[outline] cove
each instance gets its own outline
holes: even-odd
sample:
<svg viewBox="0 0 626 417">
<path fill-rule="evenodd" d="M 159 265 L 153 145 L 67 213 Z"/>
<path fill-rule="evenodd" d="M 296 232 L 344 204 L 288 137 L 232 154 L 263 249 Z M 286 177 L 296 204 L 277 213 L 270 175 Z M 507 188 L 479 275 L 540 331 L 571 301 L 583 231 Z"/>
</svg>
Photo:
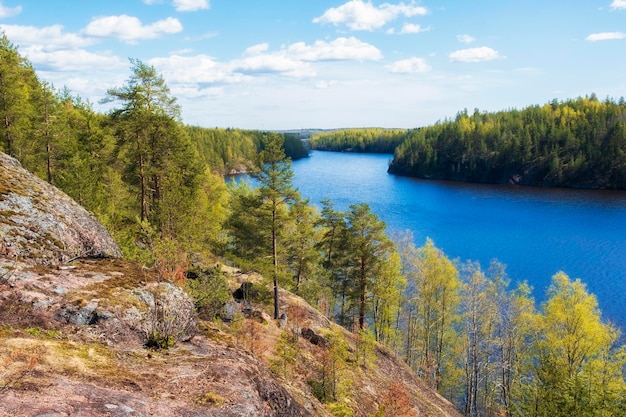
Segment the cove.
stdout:
<svg viewBox="0 0 626 417">
<path fill-rule="evenodd" d="M 320 207 L 321 200 L 329 198 L 338 210 L 346 210 L 350 204 L 365 202 L 386 223 L 388 234 L 410 230 L 417 246 L 422 246 L 428 236 L 451 259 L 479 261 L 484 270 L 494 258 L 506 265 L 512 288 L 518 282 L 525 280 L 533 287 L 533 295 L 538 305 L 543 301 L 553 274 L 563 270 L 571 279 L 580 278 L 587 286 L 588 291 L 596 295 L 604 318 L 626 330 L 626 191 L 582 190 L 476 184 L 399 177 L 386 173 L 392 155 L 342 153 L 314 151 L 310 157 L 294 161 L 294 187 L 314 205 Z"/>
</svg>

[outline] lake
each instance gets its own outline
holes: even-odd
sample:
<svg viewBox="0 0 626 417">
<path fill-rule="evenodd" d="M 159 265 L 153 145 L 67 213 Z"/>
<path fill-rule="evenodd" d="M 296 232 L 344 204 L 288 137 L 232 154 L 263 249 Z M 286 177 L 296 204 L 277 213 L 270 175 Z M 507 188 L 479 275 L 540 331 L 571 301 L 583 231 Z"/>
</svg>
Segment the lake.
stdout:
<svg viewBox="0 0 626 417">
<path fill-rule="evenodd" d="M 582 190 L 475 184 L 398 177 L 386 173 L 392 155 L 355 154 L 314 151 L 309 158 L 294 161 L 294 184 L 304 198 L 319 207 L 321 199 L 330 198 L 338 210 L 346 210 L 350 204 L 365 202 L 386 223 L 389 234 L 409 230 L 413 232 L 416 246 L 422 246 L 428 236 L 451 259 L 478 261 L 485 270 L 493 258 L 505 264 L 512 284 L 525 280 L 534 287 L 533 294 L 538 304 L 545 299 L 545 292 L 555 272 L 564 271 L 572 279 L 579 278 L 587 285 L 588 291 L 597 296 L 603 317 L 626 329 L 626 191 Z"/>
</svg>

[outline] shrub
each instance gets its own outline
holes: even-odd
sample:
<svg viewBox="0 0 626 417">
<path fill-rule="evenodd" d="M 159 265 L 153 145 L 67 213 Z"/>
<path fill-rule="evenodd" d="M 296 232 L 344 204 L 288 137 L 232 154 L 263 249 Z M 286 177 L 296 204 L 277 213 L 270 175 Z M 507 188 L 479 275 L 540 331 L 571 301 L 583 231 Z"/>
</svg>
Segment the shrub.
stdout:
<svg viewBox="0 0 626 417">
<path fill-rule="evenodd" d="M 188 297 L 185 292 L 173 285 L 168 283 L 163 283 L 158 285 L 149 292 L 148 301 L 149 308 L 146 315 L 146 322 L 144 330 L 145 334 L 145 346 L 149 348 L 158 349 L 165 349 L 171 347 L 178 341 L 188 341 L 197 333 L 196 315 L 193 303 Z"/>
<path fill-rule="evenodd" d="M 200 271 L 196 279 L 187 279 L 185 285 L 188 293 L 192 299 L 196 309 L 200 318 L 208 320 L 213 320 L 220 312 L 231 297 L 226 279 L 222 273 L 221 267 L 218 266 L 212 269 Z"/>
</svg>

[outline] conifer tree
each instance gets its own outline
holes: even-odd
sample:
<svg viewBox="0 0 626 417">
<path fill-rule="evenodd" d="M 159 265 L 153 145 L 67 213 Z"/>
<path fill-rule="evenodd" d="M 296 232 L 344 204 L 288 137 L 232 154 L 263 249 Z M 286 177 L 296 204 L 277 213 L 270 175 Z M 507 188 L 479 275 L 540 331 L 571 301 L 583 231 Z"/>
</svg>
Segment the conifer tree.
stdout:
<svg viewBox="0 0 626 417">
<path fill-rule="evenodd" d="M 385 234 L 386 225 L 371 210 L 367 204 L 363 203 L 350 206 L 346 216 L 346 222 L 348 226 L 346 235 L 348 248 L 347 259 L 351 284 L 351 302 L 356 306 L 358 317 L 358 330 L 364 329 L 366 312 L 370 307 L 370 293 L 384 262 L 393 251 L 393 244 Z"/>
<path fill-rule="evenodd" d="M 281 226 L 286 220 L 281 210 L 288 206 L 299 197 L 298 192 L 294 189 L 292 184 L 293 172 L 290 159 L 286 157 L 282 147 L 283 143 L 283 137 L 275 133 L 267 133 L 263 139 L 263 149 L 259 154 L 258 171 L 253 172 L 252 176 L 260 182 L 259 189 L 259 195 L 261 200 L 269 213 L 270 223 L 270 235 L 273 283 L 274 303 L 274 319 L 278 319 L 280 315 L 279 308 L 279 255 L 279 233 Z"/>
<path fill-rule="evenodd" d="M 180 232 L 180 219 L 193 208 L 189 205 L 198 187 L 201 168 L 190 142 L 180 124 L 180 109 L 165 82 L 152 66 L 147 65 L 138 60 L 130 59 L 132 75 L 124 86 L 107 90 L 107 101 L 116 101 L 121 103 L 121 107 L 114 109 L 110 115 L 115 127 L 118 140 L 118 155 L 126 161 L 124 179 L 138 192 L 138 214 L 141 222 L 149 222 L 164 236 L 176 237 Z"/>
</svg>

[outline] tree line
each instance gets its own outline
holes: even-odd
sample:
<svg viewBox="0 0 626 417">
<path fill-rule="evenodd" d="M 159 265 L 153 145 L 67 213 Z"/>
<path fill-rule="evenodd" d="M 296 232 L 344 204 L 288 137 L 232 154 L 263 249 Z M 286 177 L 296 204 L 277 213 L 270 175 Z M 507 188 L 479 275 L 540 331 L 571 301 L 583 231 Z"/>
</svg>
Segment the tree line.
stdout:
<svg viewBox="0 0 626 417">
<path fill-rule="evenodd" d="M 395 151 L 394 159 L 389 168 L 390 173 L 420 177 L 492 183 L 514 183 L 533 185 L 592 188 L 626 189 L 626 104 L 622 98 L 617 102 L 609 98 L 600 101 L 593 95 L 559 102 L 555 100 L 542 106 L 531 106 L 521 110 L 512 110 L 489 113 L 476 110 L 470 115 L 467 111 L 459 112 L 454 120 L 446 120 L 431 126 L 411 131 L 406 139 Z"/>
<path fill-rule="evenodd" d="M 389 173 L 417 177 L 489 183 L 501 183 L 586 188 L 626 189 L 626 103 L 622 97 L 617 101 L 607 97 L 603 102 L 593 95 L 562 101 L 554 100 L 541 106 L 535 105 L 520 110 L 514 109 L 496 112 L 482 112 L 476 108 L 471 115 L 466 109 L 458 113 L 454 119 L 447 119 L 427 127 L 405 130 L 367 128 L 361 129 L 349 129 L 318 133 L 311 138 L 311 148 L 323 150 L 382 153 L 394 153 L 394 158 L 389 168 Z"/>
<path fill-rule="evenodd" d="M 477 263 L 452 261 L 429 240 L 418 249 L 409 235 L 388 237 L 385 224 L 366 204 L 353 204 L 344 211 L 337 210 L 329 200 L 316 207 L 294 190 L 291 160 L 286 154 L 289 138 L 277 133 L 189 127 L 181 124 L 180 109 L 163 79 L 152 66 L 131 59 L 131 75 L 124 85 L 106 91 L 113 108 L 108 114 L 97 113 L 85 102 L 65 89 L 56 93 L 52 86 L 39 82 L 32 67 L 3 36 L 0 40 L 0 110 L 3 116 L 1 150 L 18 158 L 25 167 L 65 191 L 98 217 L 118 241 L 126 257 L 156 268 L 169 277 L 200 264 L 208 264 L 218 259 L 261 272 L 273 290 L 270 295 L 274 318 L 282 316 L 279 288 L 290 289 L 324 312 L 328 317 L 357 334 L 365 347 L 368 337 L 391 348 L 409 364 L 425 382 L 455 403 L 467 416 L 617 416 L 626 413 L 625 348 L 617 343 L 619 332 L 603 320 L 594 296 L 588 293 L 583 283 L 560 273 L 555 274 L 546 302 L 537 311 L 529 286 L 523 283 L 511 290 L 504 266 L 494 262 L 486 272 Z M 196 282 L 189 292 L 201 299 L 210 319 L 215 316 L 226 299 L 222 273 L 214 273 L 204 283 L 222 298 L 214 301 Z M 257 183 L 253 186 L 246 182 L 225 181 L 222 172 L 237 168 L 243 163 Z"/>
<path fill-rule="evenodd" d="M 368 153 L 385 153 L 392 154 L 398 145 L 406 139 L 407 134 L 407 130 L 400 129 L 364 128 L 356 129 L 343 129 L 319 132 L 311 136 L 310 141 L 310 145 L 312 149 L 331 151 L 361 152 Z"/>
</svg>

